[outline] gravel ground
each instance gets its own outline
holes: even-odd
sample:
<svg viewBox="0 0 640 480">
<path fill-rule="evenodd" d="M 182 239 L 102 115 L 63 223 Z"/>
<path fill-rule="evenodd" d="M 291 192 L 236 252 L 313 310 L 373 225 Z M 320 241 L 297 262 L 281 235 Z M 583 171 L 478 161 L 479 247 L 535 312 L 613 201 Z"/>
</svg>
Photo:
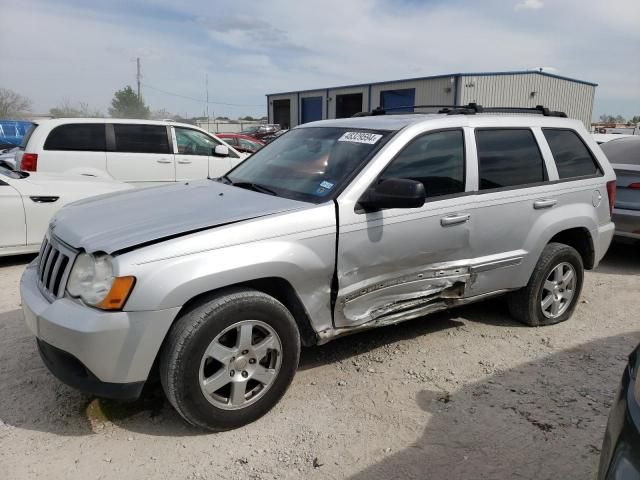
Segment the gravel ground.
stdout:
<svg viewBox="0 0 640 480">
<path fill-rule="evenodd" d="M 496 300 L 337 340 L 327 345 L 304 350 L 299 371 L 284 399 L 266 416 L 249 427 L 213 435 L 187 426 L 156 390 L 150 390 L 135 404 L 122 404 L 94 399 L 64 386 L 48 373 L 35 351 L 34 340 L 22 322 L 18 286 L 20 274 L 31 257 L 0 258 L 0 473 L 1 478 L 201 479 L 347 478 L 364 479 L 416 478 L 469 478 L 586 479 L 594 477 L 608 412 L 628 354 L 640 340 L 637 296 L 640 291 L 640 248 L 616 243 L 596 272 L 587 272 L 581 303 L 570 322 L 546 328 L 526 328 L 510 320 L 502 301 Z"/>
</svg>

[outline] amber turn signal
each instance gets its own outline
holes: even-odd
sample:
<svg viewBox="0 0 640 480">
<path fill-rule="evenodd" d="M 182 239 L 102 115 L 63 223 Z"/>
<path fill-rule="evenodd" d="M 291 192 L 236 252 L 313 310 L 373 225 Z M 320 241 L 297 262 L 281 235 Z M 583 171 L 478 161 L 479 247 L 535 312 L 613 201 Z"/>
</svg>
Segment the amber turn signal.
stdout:
<svg viewBox="0 0 640 480">
<path fill-rule="evenodd" d="M 135 276 L 126 276 L 124 277 L 116 277 L 109 292 L 103 301 L 99 303 L 96 307 L 105 310 L 119 310 L 123 307 L 131 292 L 135 283 Z"/>
</svg>

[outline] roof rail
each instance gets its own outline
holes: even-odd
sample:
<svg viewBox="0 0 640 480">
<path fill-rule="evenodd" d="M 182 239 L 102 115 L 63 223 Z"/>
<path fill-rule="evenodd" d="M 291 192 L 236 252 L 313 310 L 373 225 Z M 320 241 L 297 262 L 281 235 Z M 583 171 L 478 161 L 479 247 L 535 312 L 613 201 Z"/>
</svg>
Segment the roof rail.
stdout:
<svg viewBox="0 0 640 480">
<path fill-rule="evenodd" d="M 353 117 L 371 116 L 407 113 L 406 109 L 411 108 L 415 109 L 420 108 L 438 108 L 438 113 L 442 114 L 455 115 L 463 114 L 465 115 L 481 113 L 514 113 L 537 114 L 545 116 L 567 118 L 566 112 L 557 111 L 553 111 L 541 105 L 534 107 L 484 107 L 475 103 L 470 103 L 466 105 L 418 105 L 397 107 L 385 108 L 378 107 L 370 112 L 360 112 L 353 115 Z M 419 112 L 410 112 L 413 113 L 421 113 Z"/>
</svg>

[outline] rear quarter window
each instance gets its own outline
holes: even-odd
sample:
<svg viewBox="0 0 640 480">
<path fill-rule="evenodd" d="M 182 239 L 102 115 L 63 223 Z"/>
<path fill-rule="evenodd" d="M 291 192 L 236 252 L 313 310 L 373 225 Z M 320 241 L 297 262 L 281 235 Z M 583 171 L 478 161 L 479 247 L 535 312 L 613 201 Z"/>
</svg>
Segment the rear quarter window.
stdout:
<svg viewBox="0 0 640 480">
<path fill-rule="evenodd" d="M 577 133 L 571 130 L 559 129 L 543 128 L 543 132 L 551 151 L 555 161 L 560 179 L 567 179 L 587 176 L 591 176 L 602 173 L 592 154 L 580 138 Z"/>
<path fill-rule="evenodd" d="M 115 152 L 140 153 L 157 153 L 159 154 L 170 153 L 167 129 L 165 126 L 159 125 L 127 124 L 113 124 L 115 139 Z"/>
<path fill-rule="evenodd" d="M 104 124 L 88 124 L 70 124 L 58 126 L 51 130 L 44 144 L 44 150 L 83 151 L 106 151 L 105 128 Z"/>
</svg>

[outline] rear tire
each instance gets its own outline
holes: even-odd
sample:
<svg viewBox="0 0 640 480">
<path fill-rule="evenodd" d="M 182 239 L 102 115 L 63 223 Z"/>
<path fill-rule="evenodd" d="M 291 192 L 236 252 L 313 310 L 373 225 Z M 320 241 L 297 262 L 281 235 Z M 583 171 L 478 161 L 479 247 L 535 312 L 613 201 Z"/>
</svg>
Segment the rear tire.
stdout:
<svg viewBox="0 0 640 480">
<path fill-rule="evenodd" d="M 562 322 L 570 318 L 574 310 L 582 288 L 584 275 L 583 261 L 579 253 L 573 248 L 567 245 L 558 243 L 549 243 L 544 249 L 526 287 L 512 293 L 508 297 L 509 310 L 513 318 L 529 326 L 545 326 Z"/>
<path fill-rule="evenodd" d="M 181 416 L 193 425 L 214 431 L 229 430 L 253 422 L 268 412 L 283 396 L 295 375 L 300 355 L 300 337 L 295 320 L 285 306 L 269 295 L 251 289 L 235 289 L 213 295 L 194 305 L 178 319 L 171 329 L 160 353 L 160 375 L 162 386 L 169 401 Z"/>
</svg>

